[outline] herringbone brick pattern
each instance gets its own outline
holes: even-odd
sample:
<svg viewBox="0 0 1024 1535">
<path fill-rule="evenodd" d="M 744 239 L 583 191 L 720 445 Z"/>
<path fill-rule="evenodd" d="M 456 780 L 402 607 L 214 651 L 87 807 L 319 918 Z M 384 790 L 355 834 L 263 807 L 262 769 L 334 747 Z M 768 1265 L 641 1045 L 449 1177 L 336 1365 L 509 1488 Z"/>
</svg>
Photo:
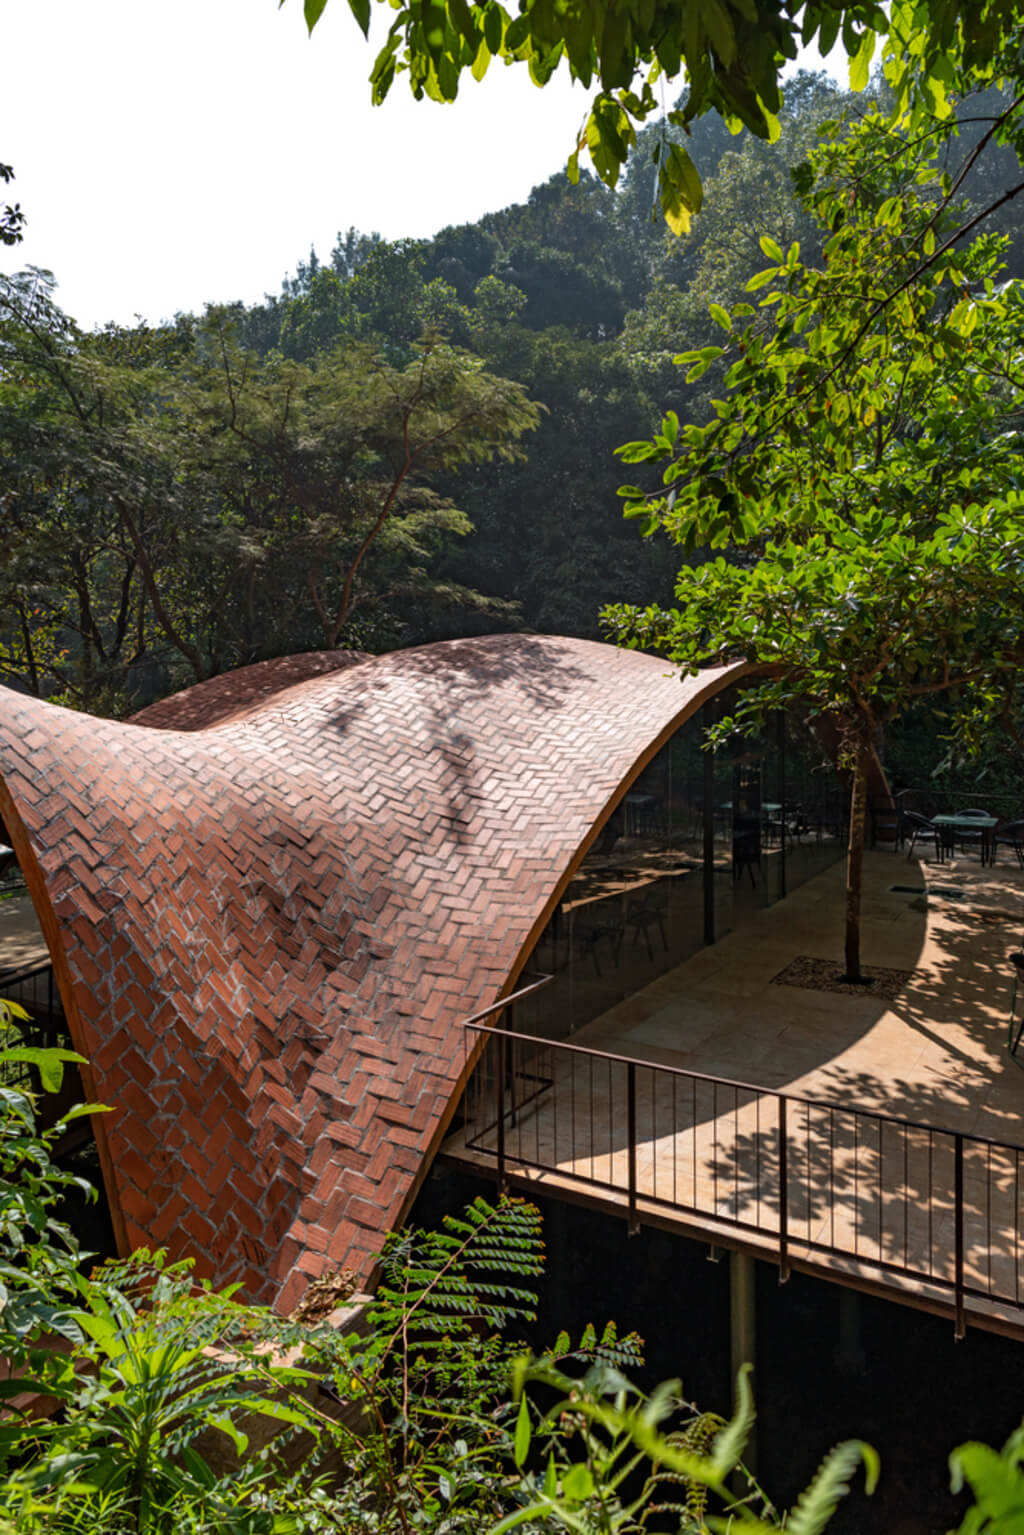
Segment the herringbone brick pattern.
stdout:
<svg viewBox="0 0 1024 1535">
<path fill-rule="evenodd" d="M 254 663 L 197 684 L 146 707 L 132 716 L 132 723 L 160 729 L 188 731 L 211 728 L 239 718 L 294 684 L 339 670 L 366 658 L 360 652 L 336 650 L 301 654 Z"/>
<path fill-rule="evenodd" d="M 195 1255 L 201 1271 L 290 1309 L 310 1277 L 344 1263 L 368 1273 L 385 1232 L 401 1219 L 449 1108 L 465 1058 L 460 1019 L 499 997 L 603 816 L 671 727 L 745 668 L 736 666 L 682 682 L 658 659 L 582 641 L 508 635 L 444 643 L 363 661 L 295 685 L 227 723 L 211 684 L 213 729 L 196 729 L 195 698 L 178 704 L 188 732 L 101 721 L 6 691 L 0 693 L 0 772 L 38 858 L 73 977 L 74 1011 L 101 1098 L 116 1109 L 104 1122 L 127 1239 Z"/>
</svg>

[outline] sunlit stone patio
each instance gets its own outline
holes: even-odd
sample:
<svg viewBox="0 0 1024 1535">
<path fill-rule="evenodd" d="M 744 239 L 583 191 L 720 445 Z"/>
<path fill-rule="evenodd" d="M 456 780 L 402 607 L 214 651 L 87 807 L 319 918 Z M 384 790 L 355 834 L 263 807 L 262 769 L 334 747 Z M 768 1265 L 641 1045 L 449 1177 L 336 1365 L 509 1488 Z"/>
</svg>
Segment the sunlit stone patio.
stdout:
<svg viewBox="0 0 1024 1535">
<path fill-rule="evenodd" d="M 1024 928 L 1024 876 L 1013 860 L 988 869 L 964 855 L 940 865 L 888 851 L 868 855 L 863 913 L 863 962 L 912 972 L 906 987 L 891 1002 L 777 984 L 772 981 L 796 956 L 842 957 L 843 865 L 838 863 L 771 908 L 749 911 L 735 930 L 577 1032 L 571 1044 L 676 1071 L 622 1065 L 564 1051 L 509 1047 L 520 1106 L 506 1121 L 505 1150 L 514 1173 L 609 1203 L 632 1203 L 639 1219 L 656 1218 L 778 1258 L 783 1225 L 788 1260 L 946 1308 L 957 1279 L 956 1157 L 960 1156 L 963 1275 L 969 1315 L 1011 1327 L 1021 1300 L 1022 1158 L 1008 1146 L 1024 1145 L 1024 1073 L 1005 1050 L 1013 971 L 1006 958 Z M 448 1143 L 450 1153 L 492 1165 L 497 1147 L 493 1078 L 485 1065 L 467 1099 L 468 1130 Z M 779 1092 L 786 1093 L 785 1211 L 780 1211 Z"/>
</svg>

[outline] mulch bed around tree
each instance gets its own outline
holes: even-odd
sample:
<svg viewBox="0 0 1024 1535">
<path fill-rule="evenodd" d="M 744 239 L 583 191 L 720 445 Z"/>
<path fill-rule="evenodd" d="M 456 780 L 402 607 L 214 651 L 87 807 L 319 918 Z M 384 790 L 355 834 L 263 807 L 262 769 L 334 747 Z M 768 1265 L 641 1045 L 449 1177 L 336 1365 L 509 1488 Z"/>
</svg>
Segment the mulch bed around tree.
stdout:
<svg viewBox="0 0 1024 1535">
<path fill-rule="evenodd" d="M 805 956 L 799 956 L 772 978 L 771 984 L 786 985 L 826 992 L 865 997 L 881 997 L 889 1000 L 895 998 L 909 981 L 914 972 L 900 969 L 862 965 L 861 972 L 868 984 L 856 984 L 844 980 L 844 967 L 834 961 Z"/>
</svg>

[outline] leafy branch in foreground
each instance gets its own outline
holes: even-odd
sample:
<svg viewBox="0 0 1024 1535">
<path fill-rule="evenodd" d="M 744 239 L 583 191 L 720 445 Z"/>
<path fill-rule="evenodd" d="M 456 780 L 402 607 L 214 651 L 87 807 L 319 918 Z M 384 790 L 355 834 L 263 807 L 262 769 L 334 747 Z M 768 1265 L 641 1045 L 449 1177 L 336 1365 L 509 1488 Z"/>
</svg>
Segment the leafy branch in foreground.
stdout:
<svg viewBox="0 0 1024 1535">
<path fill-rule="evenodd" d="M 65 1065 L 82 1063 L 82 1057 L 66 1049 L 22 1045 L 18 1025 L 28 1021 L 29 1014 L 17 1003 L 0 999 L 0 1355 L 6 1363 L 6 1380 L 0 1381 L 0 1399 L 21 1389 L 12 1378 L 27 1366 L 48 1368 L 53 1356 L 35 1349 L 41 1336 L 51 1331 L 64 1332 L 69 1308 L 74 1304 L 79 1266 L 84 1256 L 71 1229 L 60 1217 L 58 1207 L 70 1188 L 95 1197 L 88 1183 L 54 1163 L 54 1148 L 72 1120 L 103 1110 L 100 1105 L 77 1105 L 47 1130 L 38 1129 L 33 1077 L 37 1075 L 44 1091 L 57 1092 L 61 1087 Z"/>
<path fill-rule="evenodd" d="M 526 66 L 534 82 L 541 87 L 564 65 L 572 79 L 596 90 L 569 164 L 570 177 L 578 176 L 579 154 L 587 151 L 598 175 L 613 187 L 636 140 L 638 126 L 664 113 L 659 82 L 684 74 L 688 85 L 685 107 L 664 117 L 654 152 L 662 213 L 675 233 L 685 232 L 702 204 L 702 183 L 684 142 L 692 122 L 708 111 L 718 112 L 735 133 L 743 126 L 764 139 L 777 138 L 784 64 L 812 43 L 826 56 L 838 40 L 849 59 L 851 89 L 864 89 L 877 47 L 896 99 L 915 127 L 948 115 L 947 92 L 961 63 L 990 81 L 1020 68 L 1015 47 L 1017 15 L 1011 0 L 966 0 L 955 8 L 935 0 L 897 0 L 887 8 L 870 0 L 813 0 L 799 8 L 768 0 L 631 0 L 618 4 L 602 0 L 587 8 L 535 4 L 514 9 L 494 0 L 391 0 L 390 25 L 371 72 L 372 100 L 382 103 L 398 76 L 405 75 L 415 98 L 454 102 L 465 73 L 482 81 L 492 59 Z M 349 0 L 349 8 L 365 36 L 369 36 L 374 0 Z M 328 0 L 304 0 L 305 19 L 312 32 Z"/>
<path fill-rule="evenodd" d="M 571 1376 L 550 1356 L 518 1361 L 514 1387 L 520 1403 L 515 1445 L 516 1464 L 536 1463 L 538 1470 L 524 1470 L 521 1507 L 505 1516 L 489 1534 L 502 1535 L 537 1522 L 583 1535 L 640 1535 L 652 1528 L 677 1530 L 677 1535 L 703 1535 L 719 1531 L 760 1533 L 785 1529 L 793 1535 L 817 1535 L 825 1528 L 858 1465 L 863 1462 L 869 1494 L 877 1483 L 878 1459 L 871 1447 L 857 1440 L 844 1443 L 831 1452 L 791 1513 L 782 1518 L 741 1461 L 756 1416 L 746 1366 L 737 1379 L 737 1411 L 729 1422 L 699 1412 L 682 1399 L 680 1381 L 666 1381 L 646 1396 L 608 1361 L 595 1361 L 582 1376 Z M 540 1414 L 533 1408 L 526 1387 L 540 1388 L 546 1398 L 555 1393 L 555 1403 Z M 738 1495 L 731 1487 L 737 1479 L 744 1488 Z"/>
</svg>

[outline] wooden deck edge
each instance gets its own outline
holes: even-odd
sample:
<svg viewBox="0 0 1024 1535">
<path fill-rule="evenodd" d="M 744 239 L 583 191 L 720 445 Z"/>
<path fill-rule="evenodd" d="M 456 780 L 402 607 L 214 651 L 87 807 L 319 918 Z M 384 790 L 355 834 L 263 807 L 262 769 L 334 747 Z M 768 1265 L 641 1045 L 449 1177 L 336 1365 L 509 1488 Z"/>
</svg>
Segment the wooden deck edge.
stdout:
<svg viewBox="0 0 1024 1535">
<path fill-rule="evenodd" d="M 951 1290 L 912 1277 L 891 1273 L 862 1260 L 818 1253 L 791 1236 L 787 1251 L 788 1267 L 797 1272 L 954 1321 L 955 1307 Z M 768 1235 L 740 1229 L 730 1223 L 684 1211 L 672 1211 L 638 1196 L 634 1210 L 639 1223 L 716 1247 L 742 1252 L 766 1262 L 779 1264 L 779 1242 Z M 558 1174 L 507 1164 L 507 1180 L 520 1192 L 545 1196 L 622 1217 L 628 1217 L 627 1194 L 587 1184 L 584 1180 L 561 1178 Z M 967 1324 L 1024 1342 L 1024 1310 L 969 1296 L 965 1304 Z M 495 1159 L 451 1142 L 438 1154 L 438 1163 L 496 1179 Z"/>
</svg>

